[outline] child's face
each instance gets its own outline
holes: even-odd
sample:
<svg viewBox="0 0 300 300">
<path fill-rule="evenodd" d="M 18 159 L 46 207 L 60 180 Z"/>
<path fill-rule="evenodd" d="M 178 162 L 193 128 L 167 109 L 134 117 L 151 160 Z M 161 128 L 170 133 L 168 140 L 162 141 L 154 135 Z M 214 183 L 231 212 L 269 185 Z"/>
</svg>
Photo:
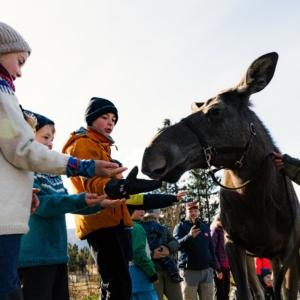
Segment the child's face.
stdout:
<svg viewBox="0 0 300 300">
<path fill-rule="evenodd" d="M 268 286 L 272 283 L 272 279 L 271 274 L 266 275 L 263 279 L 263 280 L 266 285 L 267 286 Z"/>
<path fill-rule="evenodd" d="M 107 113 L 102 115 L 95 120 L 93 121 L 92 126 L 98 130 L 106 136 L 111 134 L 114 128 L 116 119 L 115 115 L 112 113 Z"/>
<path fill-rule="evenodd" d="M 145 214 L 145 211 L 143 210 L 136 210 L 132 213 L 131 218 L 131 219 L 136 220 L 142 220 Z"/>
<path fill-rule="evenodd" d="M 46 146 L 51 150 L 53 146 L 54 135 L 52 126 L 46 125 L 45 125 L 36 132 L 35 136 L 35 140 L 40 143 Z"/>
<path fill-rule="evenodd" d="M 21 69 L 23 67 L 27 60 L 29 56 L 28 52 L 15 52 L 13 53 L 1 54 L 0 57 L 0 62 L 9 73 L 13 80 L 17 80 L 15 79 L 22 76 Z"/>
</svg>

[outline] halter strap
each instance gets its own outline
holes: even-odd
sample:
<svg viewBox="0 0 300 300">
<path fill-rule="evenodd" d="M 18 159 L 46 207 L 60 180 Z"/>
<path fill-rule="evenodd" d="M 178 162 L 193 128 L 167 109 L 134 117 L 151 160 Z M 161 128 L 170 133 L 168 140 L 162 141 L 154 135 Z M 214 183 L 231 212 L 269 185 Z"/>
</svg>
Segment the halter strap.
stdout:
<svg viewBox="0 0 300 300">
<path fill-rule="evenodd" d="M 249 141 L 245 146 L 246 147 L 220 147 L 218 148 L 209 146 L 205 139 L 200 130 L 188 117 L 181 119 L 181 120 L 196 136 L 201 146 L 206 157 L 206 162 L 208 166 L 209 169 L 210 167 L 210 161 L 212 156 L 215 155 L 221 154 L 238 153 L 243 153 L 242 157 L 237 162 L 234 164 L 240 167 L 244 164 L 242 162 L 244 158 L 247 158 L 253 139 L 253 138 L 256 134 L 252 120 L 251 121 L 249 125 L 251 134 Z"/>
</svg>

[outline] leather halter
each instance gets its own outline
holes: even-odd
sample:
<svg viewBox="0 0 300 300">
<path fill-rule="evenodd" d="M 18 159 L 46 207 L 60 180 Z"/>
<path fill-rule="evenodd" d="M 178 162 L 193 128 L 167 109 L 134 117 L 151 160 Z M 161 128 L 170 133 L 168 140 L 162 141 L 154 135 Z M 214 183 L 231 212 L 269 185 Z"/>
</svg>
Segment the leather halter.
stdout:
<svg viewBox="0 0 300 300">
<path fill-rule="evenodd" d="M 258 171 L 254 175 L 252 178 L 240 186 L 232 188 L 231 187 L 227 187 L 223 185 L 216 179 L 215 174 L 218 171 L 226 167 L 221 166 L 215 169 L 212 169 L 210 164 L 211 158 L 213 155 L 233 153 L 242 153 L 240 160 L 236 161 L 235 166 L 242 167 L 243 163 L 242 162 L 244 158 L 247 158 L 253 139 L 256 134 L 252 120 L 249 125 L 251 134 L 250 138 L 247 144 L 243 148 L 235 147 L 224 147 L 218 148 L 209 146 L 203 136 L 201 132 L 188 118 L 183 118 L 185 119 L 180 120 L 185 123 L 187 126 L 197 137 L 205 155 L 205 162 L 206 160 L 208 170 L 206 172 L 207 175 L 211 176 L 212 180 L 218 185 L 223 188 L 229 190 L 236 190 L 242 188 L 254 180 L 258 175 L 266 163 L 268 158 L 273 154 L 271 153 L 266 157 Z"/>
<path fill-rule="evenodd" d="M 235 166 L 242 167 L 243 163 L 242 162 L 244 158 L 247 158 L 253 139 L 254 136 L 256 136 L 254 125 L 251 120 L 249 125 L 251 134 L 250 138 L 248 142 L 245 146 L 246 147 L 224 147 L 218 148 L 209 146 L 198 127 L 191 121 L 187 118 L 180 119 L 196 136 L 202 148 L 205 155 L 205 160 L 207 165 L 210 170 L 211 166 L 210 162 L 213 155 L 223 154 L 236 153 L 242 153 L 240 160 L 236 161 Z"/>
</svg>

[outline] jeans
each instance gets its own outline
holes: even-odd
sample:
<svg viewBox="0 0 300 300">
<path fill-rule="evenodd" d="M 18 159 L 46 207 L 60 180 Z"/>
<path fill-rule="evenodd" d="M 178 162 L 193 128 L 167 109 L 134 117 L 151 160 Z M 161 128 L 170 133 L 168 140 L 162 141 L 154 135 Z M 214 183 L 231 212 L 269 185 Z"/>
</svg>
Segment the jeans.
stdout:
<svg viewBox="0 0 300 300">
<path fill-rule="evenodd" d="M 19 250 L 20 252 L 20 245 L 22 234 L 12 234 L 8 235 L 0 235 L 0 300 L 23 300 L 22 294 L 20 290 L 19 282 L 19 278 L 17 273 Z"/>
</svg>

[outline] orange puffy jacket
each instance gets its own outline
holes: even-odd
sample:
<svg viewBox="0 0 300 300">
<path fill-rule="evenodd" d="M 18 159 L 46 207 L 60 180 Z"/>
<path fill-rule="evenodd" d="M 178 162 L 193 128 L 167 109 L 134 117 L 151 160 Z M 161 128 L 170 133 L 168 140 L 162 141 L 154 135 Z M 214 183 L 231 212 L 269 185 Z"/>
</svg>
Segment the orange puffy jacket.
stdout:
<svg viewBox="0 0 300 300">
<path fill-rule="evenodd" d="M 85 128 L 81 127 L 80 129 L 72 133 L 63 148 L 62 152 L 66 154 L 70 155 L 79 159 L 89 159 L 110 161 L 113 162 L 113 160 L 110 156 L 111 151 L 110 148 L 114 141 L 103 135 L 98 131 L 90 127 Z M 130 227 L 134 225 L 130 217 L 126 204 L 121 205 L 123 206 L 112 208 L 106 208 L 96 214 L 85 216 L 79 215 L 75 215 L 76 230 L 76 234 L 79 239 L 85 239 L 88 234 L 93 231 L 102 228 L 114 227 L 123 223 L 125 227 Z M 105 178 L 93 177 L 89 179 L 82 177 L 74 177 L 70 179 L 72 183 L 73 192 L 77 194 L 84 192 L 95 193 L 99 195 L 105 194 L 104 189 L 105 185 L 111 178 Z"/>
</svg>

